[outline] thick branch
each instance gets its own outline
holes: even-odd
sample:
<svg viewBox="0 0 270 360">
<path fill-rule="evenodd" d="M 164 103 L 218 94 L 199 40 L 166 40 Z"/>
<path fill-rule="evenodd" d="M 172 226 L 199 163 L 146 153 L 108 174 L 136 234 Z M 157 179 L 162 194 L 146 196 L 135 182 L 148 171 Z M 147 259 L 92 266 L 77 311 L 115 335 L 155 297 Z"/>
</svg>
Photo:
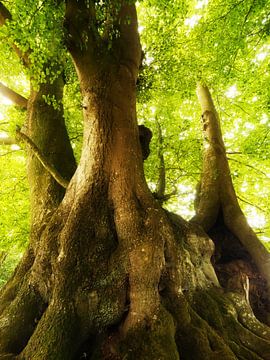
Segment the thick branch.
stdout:
<svg viewBox="0 0 270 360">
<path fill-rule="evenodd" d="M 18 129 L 16 133 L 19 140 L 23 141 L 25 143 L 29 146 L 31 150 L 41 163 L 44 167 L 51 175 L 63 188 L 67 188 L 69 181 L 63 178 L 59 172 L 55 169 L 53 165 L 49 163 L 49 162 L 39 149 L 29 137 L 23 133 Z"/>
<path fill-rule="evenodd" d="M 128 1 L 124 0 L 121 1 L 122 5 L 119 14 L 119 18 L 118 22 L 121 36 L 120 37 L 120 47 L 122 59 L 133 69 L 133 73 L 135 70 L 135 76 L 137 76 L 137 72 L 139 67 L 141 63 L 142 52 L 139 38 L 138 29 L 138 22 L 137 17 L 136 8 L 135 4 L 128 4 Z"/>
<path fill-rule="evenodd" d="M 198 82 L 196 91 L 199 102 L 201 107 L 202 113 L 206 112 L 204 111 L 209 111 L 215 113 L 213 114 L 217 115 L 217 112 L 214 105 L 210 92 L 207 86 L 200 83 L 199 84 Z"/>
<path fill-rule="evenodd" d="M 10 100 L 15 104 L 21 108 L 24 109 L 28 108 L 27 107 L 27 99 L 19 94 L 13 90 L 9 88 L 2 83 L 0 81 L 0 93 L 6 97 Z"/>
<path fill-rule="evenodd" d="M 0 26 L 1 26 L 5 25 L 8 20 L 12 20 L 12 18 L 11 14 L 8 9 L 4 6 L 2 2 L 0 2 Z M 29 58 L 27 53 L 23 53 L 18 47 L 17 45 L 13 43 L 12 46 L 14 50 L 18 56 L 22 61 L 25 66 L 29 66 Z"/>
</svg>

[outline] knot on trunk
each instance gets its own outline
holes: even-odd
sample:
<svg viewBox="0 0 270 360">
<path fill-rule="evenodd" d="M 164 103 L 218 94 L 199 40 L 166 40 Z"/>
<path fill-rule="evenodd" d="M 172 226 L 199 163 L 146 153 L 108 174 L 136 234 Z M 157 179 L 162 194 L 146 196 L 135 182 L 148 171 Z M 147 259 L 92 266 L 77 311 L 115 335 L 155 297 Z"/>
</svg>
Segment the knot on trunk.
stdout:
<svg viewBox="0 0 270 360">
<path fill-rule="evenodd" d="M 141 148 L 143 160 L 146 160 L 148 157 L 150 153 L 150 147 L 149 147 L 152 136 L 152 132 L 150 129 L 143 125 L 140 125 L 138 126 L 139 130 L 139 137 Z"/>
</svg>

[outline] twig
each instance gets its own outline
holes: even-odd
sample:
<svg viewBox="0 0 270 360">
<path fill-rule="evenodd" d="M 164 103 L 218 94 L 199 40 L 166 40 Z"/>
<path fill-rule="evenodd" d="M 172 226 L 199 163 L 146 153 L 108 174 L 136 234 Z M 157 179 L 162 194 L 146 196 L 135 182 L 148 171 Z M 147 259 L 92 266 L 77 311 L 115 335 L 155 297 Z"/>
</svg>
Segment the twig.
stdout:
<svg viewBox="0 0 270 360">
<path fill-rule="evenodd" d="M 17 149 L 19 150 L 15 150 L 9 151 L 3 154 L 0 154 L 0 157 L 3 157 L 10 154 L 21 150 L 22 149 Z"/>
<path fill-rule="evenodd" d="M 257 172 L 262 174 L 267 178 L 269 178 L 269 176 L 265 173 L 259 169 L 258 169 L 251 165 L 247 164 L 235 159 L 227 157 L 228 160 L 236 162 L 252 169 Z"/>
<path fill-rule="evenodd" d="M 251 206 L 256 208 L 261 211 L 261 212 L 266 213 L 266 211 L 257 205 L 253 204 L 242 198 L 238 196 L 237 197 L 238 199 L 243 202 Z"/>
</svg>

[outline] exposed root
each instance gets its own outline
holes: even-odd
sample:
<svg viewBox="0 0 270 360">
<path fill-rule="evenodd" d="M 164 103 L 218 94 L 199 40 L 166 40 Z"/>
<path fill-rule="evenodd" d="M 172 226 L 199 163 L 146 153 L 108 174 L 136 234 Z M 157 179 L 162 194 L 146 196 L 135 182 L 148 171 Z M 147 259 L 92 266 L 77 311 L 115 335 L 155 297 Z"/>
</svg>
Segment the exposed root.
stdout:
<svg viewBox="0 0 270 360">
<path fill-rule="evenodd" d="M 168 359 L 168 353 L 171 360 L 179 360 L 179 356 L 176 344 L 174 339 L 175 337 L 175 324 L 172 316 L 162 307 L 160 307 L 152 319 L 147 319 L 145 318 L 143 323 L 138 324 L 129 330 L 125 335 L 123 340 L 119 344 L 118 352 L 120 355 L 120 359 L 135 360 L 135 359 L 142 360 L 148 360 L 159 359 L 163 360 Z"/>
<path fill-rule="evenodd" d="M 59 360 L 67 360 L 72 358 L 77 349 L 78 343 L 80 343 L 80 331 L 79 322 L 73 304 L 69 301 L 62 301 L 58 300 L 52 301 L 40 320 L 32 336 L 21 354 L 20 354 L 19 359 L 28 360 L 46 360 L 50 359 Z"/>
<path fill-rule="evenodd" d="M 24 282 L 24 278 L 30 269 L 32 265 L 34 260 L 34 256 L 31 248 L 29 247 L 27 251 L 25 253 L 22 259 L 18 265 L 13 275 L 0 291 L 0 316 L 5 309 L 15 298 L 19 288 L 22 284 Z"/>
</svg>

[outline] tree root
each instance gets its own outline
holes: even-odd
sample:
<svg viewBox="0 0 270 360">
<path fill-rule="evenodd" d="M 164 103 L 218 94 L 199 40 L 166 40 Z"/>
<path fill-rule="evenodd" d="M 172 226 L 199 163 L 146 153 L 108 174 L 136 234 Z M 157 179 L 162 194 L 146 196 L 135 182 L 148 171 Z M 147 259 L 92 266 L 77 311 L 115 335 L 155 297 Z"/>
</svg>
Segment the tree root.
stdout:
<svg viewBox="0 0 270 360">
<path fill-rule="evenodd" d="M 12 353 L 19 354 L 25 346 L 33 332 L 45 307 L 45 305 L 37 292 L 32 287 L 28 285 L 28 280 L 26 277 L 22 286 L 14 300 L 10 304 L 3 312 L 0 318 L 0 336 L 1 340 L 0 347 L 0 353 Z"/>
</svg>

